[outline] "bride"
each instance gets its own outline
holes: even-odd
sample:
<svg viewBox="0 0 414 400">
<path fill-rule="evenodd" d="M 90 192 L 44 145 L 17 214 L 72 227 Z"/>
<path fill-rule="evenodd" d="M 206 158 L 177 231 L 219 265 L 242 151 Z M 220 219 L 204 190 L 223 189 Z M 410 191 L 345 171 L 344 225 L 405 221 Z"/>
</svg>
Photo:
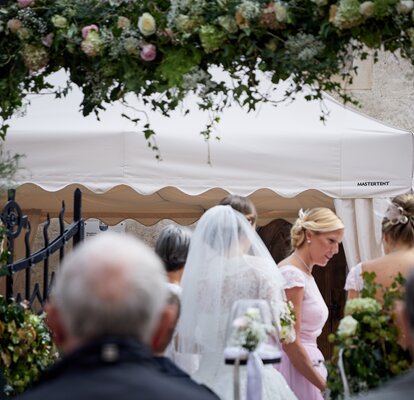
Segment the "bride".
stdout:
<svg viewBox="0 0 414 400">
<path fill-rule="evenodd" d="M 224 364 L 224 354 L 226 329 L 231 308 L 235 301 L 241 299 L 264 299 L 268 302 L 276 319 L 283 300 L 282 277 L 271 256 L 261 240 L 244 216 L 227 205 L 219 205 L 208 210 L 199 221 L 193 235 L 182 280 L 182 311 L 178 328 L 178 350 L 183 353 L 199 354 L 199 367 L 192 377 L 197 381 L 208 386 L 224 400 L 233 400 L 233 367 Z M 271 364 L 262 367 L 263 399 L 270 400 L 290 400 L 296 398 L 279 372 Z M 246 367 L 241 367 L 240 388 L 243 399 L 246 391 Z"/>
</svg>

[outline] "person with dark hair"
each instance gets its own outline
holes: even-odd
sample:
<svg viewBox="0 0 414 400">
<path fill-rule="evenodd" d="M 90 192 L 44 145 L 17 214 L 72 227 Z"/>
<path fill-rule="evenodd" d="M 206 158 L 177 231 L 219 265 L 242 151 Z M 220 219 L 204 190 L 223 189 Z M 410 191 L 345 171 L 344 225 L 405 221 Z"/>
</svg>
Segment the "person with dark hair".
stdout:
<svg viewBox="0 0 414 400">
<path fill-rule="evenodd" d="M 243 214 L 254 228 L 256 227 L 257 219 L 257 212 L 255 207 L 252 201 L 247 197 L 242 196 L 233 194 L 229 194 L 229 195 L 223 198 L 219 203 L 219 205 L 230 205 L 234 209 L 239 212 Z"/>
<path fill-rule="evenodd" d="M 389 287 L 395 278 L 400 272 L 405 278 L 414 267 L 414 194 L 406 194 L 395 197 L 391 202 L 384 216 L 382 223 L 383 246 L 385 255 L 381 257 L 358 264 L 350 270 L 346 280 L 345 288 L 348 292 L 348 298 L 353 298 L 358 297 L 363 288 L 362 272 L 368 272 L 376 274 L 375 282 L 382 285 L 385 288 Z M 379 300 L 381 300 L 381 293 L 378 293 Z"/>
<path fill-rule="evenodd" d="M 206 386 L 198 383 L 191 379 L 190 375 L 177 366 L 170 358 L 165 355 L 168 346 L 175 336 L 175 328 L 179 318 L 181 305 L 179 296 L 174 292 L 170 290 L 166 305 L 163 312 L 163 317 L 157 327 L 152 337 L 151 345 L 154 355 L 154 360 L 160 372 L 168 376 L 173 378 L 178 382 L 193 386 L 194 388 L 202 393 L 206 391 L 214 396 L 212 398 L 220 399 Z"/>
<path fill-rule="evenodd" d="M 414 392 L 414 369 L 411 369 L 410 371 L 400 376 L 389 381 L 383 386 L 363 396 L 357 396 L 358 400 L 412 400 Z M 414 353 L 414 269 L 409 273 L 405 288 L 405 301 L 403 306 L 398 309 L 399 319 L 402 323 L 401 326 L 402 332 L 408 340 L 408 344 L 413 355 Z"/>
<path fill-rule="evenodd" d="M 156 243 L 155 251 L 162 260 L 167 273 L 169 290 L 174 293 L 179 297 L 181 296 L 181 288 L 180 284 L 184 269 L 190 245 L 191 236 L 191 232 L 187 229 L 174 224 L 168 224 L 161 232 Z M 176 341 L 174 337 L 174 340 L 169 340 L 169 343 L 164 351 L 164 355 L 187 373 L 193 373 L 198 366 L 198 358 L 196 355 L 182 354 L 177 352 L 176 347 Z M 170 333 L 175 336 L 175 329 Z"/>
<path fill-rule="evenodd" d="M 155 251 L 161 259 L 163 261 L 171 287 L 176 293 L 180 293 L 180 283 L 187 257 L 190 244 L 191 234 L 189 230 L 171 223 L 165 227 L 161 232 L 156 243 Z"/>
</svg>

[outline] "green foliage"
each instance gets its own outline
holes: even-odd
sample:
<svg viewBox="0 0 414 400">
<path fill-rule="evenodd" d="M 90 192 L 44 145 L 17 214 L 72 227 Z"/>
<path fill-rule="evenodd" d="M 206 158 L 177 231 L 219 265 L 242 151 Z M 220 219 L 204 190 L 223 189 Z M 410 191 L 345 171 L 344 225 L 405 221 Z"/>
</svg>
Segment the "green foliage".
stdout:
<svg viewBox="0 0 414 400">
<path fill-rule="evenodd" d="M 52 343 L 52 339 L 49 331 L 44 321 L 44 315 L 39 316 L 30 311 L 25 304 L 19 304 L 15 302 L 7 303 L 4 297 L 0 295 L 0 364 L 6 383 L 4 391 L 7 395 L 14 395 L 22 392 L 34 381 L 38 378 L 41 372 L 56 360 L 57 353 Z"/>
<path fill-rule="evenodd" d="M 81 88 L 84 97 L 81 105 L 84 115 L 102 112 L 105 103 L 124 99 L 128 93 L 134 93 L 153 109 L 167 115 L 179 105 L 187 93 L 192 92 L 199 96 L 201 109 L 211 111 L 214 116 L 210 124 L 225 107 L 236 101 L 250 111 L 259 103 L 270 100 L 270 94 L 260 93 L 256 74 L 259 70 L 270 76 L 274 84 L 291 76 L 293 84 L 286 93 L 286 97 L 293 96 L 305 85 L 310 85 L 313 90 L 308 99 L 320 99 L 323 91 L 335 92 L 346 102 L 355 102 L 343 89 L 336 77 L 351 80 L 355 69 L 348 65 L 349 55 L 366 58 L 366 47 L 376 50 L 382 48 L 393 52 L 399 50 L 403 57 L 413 60 L 414 26 L 412 5 L 396 0 L 292 0 L 288 1 L 246 0 L 40 0 L 19 2 L 15 0 L 0 8 L 0 133 L 3 138 L 8 128 L 7 120 L 24 104 L 26 95 L 50 88 L 46 81 L 47 76 L 63 67 L 68 73 L 71 80 Z M 232 79 L 227 82 L 216 82 L 211 75 L 212 67 L 219 67 L 229 73 Z M 148 136 L 152 129 L 143 127 L 142 131 Z M 67 94 L 65 90 L 55 92 L 58 97 Z"/>
<path fill-rule="evenodd" d="M 331 335 L 329 339 L 334 345 L 334 351 L 331 360 L 327 363 L 328 373 L 328 386 L 332 400 L 344 398 L 344 390 L 338 366 L 339 355 L 342 350 L 344 369 L 351 394 L 355 394 L 375 388 L 395 376 L 407 370 L 411 364 L 410 353 L 399 345 L 400 334 L 394 320 L 394 302 L 403 298 L 403 291 L 404 279 L 400 273 L 390 287 L 386 289 L 375 282 L 375 273 L 364 272 L 363 276 L 364 280 L 364 288 L 362 292 L 362 298 L 348 300 L 345 307 L 346 316 L 341 321 L 336 333 Z M 380 292 L 384 298 L 382 305 L 374 298 Z"/>
</svg>

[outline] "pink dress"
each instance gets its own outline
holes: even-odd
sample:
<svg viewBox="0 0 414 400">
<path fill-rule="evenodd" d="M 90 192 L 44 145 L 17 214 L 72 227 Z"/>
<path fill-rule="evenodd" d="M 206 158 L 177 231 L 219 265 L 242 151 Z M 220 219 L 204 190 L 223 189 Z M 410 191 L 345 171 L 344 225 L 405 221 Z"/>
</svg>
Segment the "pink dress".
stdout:
<svg viewBox="0 0 414 400">
<path fill-rule="evenodd" d="M 328 309 L 313 277 L 309 275 L 292 265 L 286 265 L 279 268 L 285 280 L 284 288 L 288 289 L 296 287 L 304 287 L 304 294 L 301 317 L 301 324 L 300 339 L 314 366 L 321 375 L 326 379 L 327 373 L 324 363 L 324 358 L 317 346 L 317 337 L 320 335 L 328 317 Z M 283 351 L 282 356 L 282 362 L 275 366 L 283 376 L 299 400 L 324 400 L 321 391 L 296 370 L 296 369 L 291 363 L 287 355 Z"/>
</svg>

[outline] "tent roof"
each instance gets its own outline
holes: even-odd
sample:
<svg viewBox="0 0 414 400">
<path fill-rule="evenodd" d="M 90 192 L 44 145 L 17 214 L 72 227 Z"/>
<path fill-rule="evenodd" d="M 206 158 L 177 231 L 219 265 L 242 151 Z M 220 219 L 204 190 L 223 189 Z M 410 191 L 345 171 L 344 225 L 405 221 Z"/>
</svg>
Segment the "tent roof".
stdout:
<svg viewBox="0 0 414 400">
<path fill-rule="evenodd" d="M 163 161 L 157 161 L 154 153 L 148 146 L 139 128 L 126 118 L 120 117 L 122 113 L 146 119 L 144 115 L 120 104 L 109 105 L 99 121 L 92 115 L 84 118 L 79 111 L 81 95 L 77 88 L 62 100 L 46 95 L 34 96 L 25 116 L 12 119 L 5 146 L 12 153 L 26 154 L 21 164 L 24 168 L 17 179 L 19 186 L 16 197 L 23 209 L 44 214 L 48 212 L 55 216 L 62 199 L 70 200 L 75 186 L 84 188 L 83 216 L 100 218 L 111 224 L 125 218 L 134 218 L 146 224 L 152 224 L 163 218 L 171 218 L 183 223 L 191 223 L 228 192 L 251 196 L 257 206 L 262 222 L 277 217 L 294 217 L 299 207 L 333 206 L 332 198 L 390 197 L 411 190 L 413 185 L 413 136 L 411 132 L 395 129 L 349 109 L 327 97 L 323 105 L 330 111 L 326 124 L 320 122 L 320 102 L 308 102 L 299 96 L 292 104 L 283 103 L 276 107 L 264 103 L 257 112 L 247 113 L 238 106 L 233 106 L 225 111 L 215 132 L 221 140 L 213 138 L 207 143 L 199 133 L 208 119 L 208 115 L 195 109 L 194 98 L 186 101 L 192 113 L 184 116 L 182 111 L 175 112 L 170 119 L 150 112 L 148 116 L 157 133 L 156 139 Z M 140 111 L 144 108 L 132 100 L 128 103 Z M 62 82 L 62 74 L 53 78 Z"/>
</svg>

